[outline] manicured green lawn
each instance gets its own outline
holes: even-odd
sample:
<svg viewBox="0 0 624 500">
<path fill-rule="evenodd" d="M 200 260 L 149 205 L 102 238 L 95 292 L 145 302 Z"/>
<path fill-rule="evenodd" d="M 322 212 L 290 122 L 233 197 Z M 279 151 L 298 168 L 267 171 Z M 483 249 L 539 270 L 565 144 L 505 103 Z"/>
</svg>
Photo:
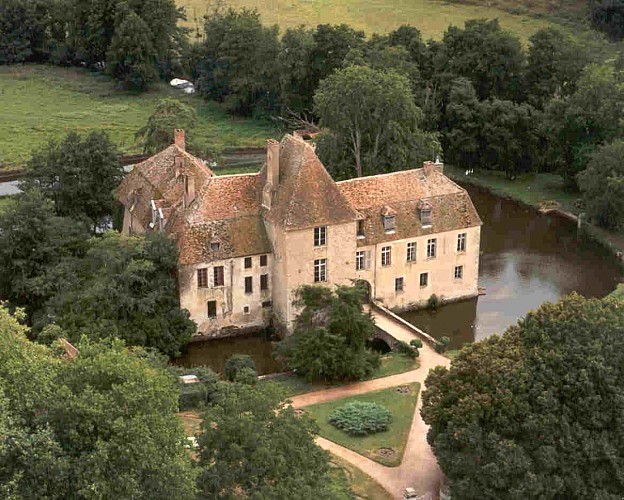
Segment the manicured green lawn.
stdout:
<svg viewBox="0 0 624 500">
<path fill-rule="evenodd" d="M 478 18 L 498 18 L 504 27 L 515 32 L 525 41 L 536 31 L 549 25 L 548 21 L 524 15 L 514 15 L 508 12 L 487 6 L 472 5 L 428 0 L 228 0 L 227 5 L 237 8 L 242 7 L 255 8 L 261 13 L 264 24 L 278 24 L 282 30 L 302 24 L 309 26 L 325 23 L 337 24 L 345 23 L 370 35 L 375 32 L 386 33 L 403 24 L 410 24 L 420 29 L 425 39 L 431 38 L 439 39 L 450 24 L 462 26 L 466 20 Z M 176 0 L 178 5 L 186 8 L 188 20 L 187 25 L 194 27 L 201 25 L 202 16 L 211 9 L 211 4 L 203 0 Z"/>
<path fill-rule="evenodd" d="M 106 130 L 124 153 L 140 153 L 140 146 L 135 139 L 135 132 L 142 127 L 153 110 L 158 99 L 168 96 L 173 96 L 191 105 L 197 110 L 199 121 L 194 133 L 202 147 L 210 147 L 217 151 L 225 147 L 262 146 L 269 137 L 282 137 L 269 122 L 231 117 L 216 103 L 204 101 L 196 95 L 188 96 L 163 83 L 150 92 L 139 94 L 118 90 L 108 77 L 79 68 L 64 68 L 42 65 L 20 65 L 0 68 L 0 163 L 4 168 L 23 166 L 33 150 L 42 146 L 50 140 L 62 137 L 71 130 L 82 132 L 97 129 Z"/>
<path fill-rule="evenodd" d="M 337 400 L 304 408 L 316 421 L 320 429 L 321 436 L 371 459 L 388 466 L 396 466 L 400 465 L 413 418 L 420 387 L 418 383 L 409 384 L 410 392 L 405 394 L 398 392 L 396 387 Z M 363 437 L 356 437 L 350 436 L 328 423 L 329 416 L 337 408 L 351 401 L 373 402 L 383 405 L 391 412 L 392 420 L 387 431 Z M 377 451 L 383 448 L 389 448 L 395 451 L 391 458 L 382 456 Z"/>
<path fill-rule="evenodd" d="M 287 396 L 291 397 L 297 395 L 353 383 L 348 381 L 346 384 L 336 384 L 332 385 L 317 382 L 315 383 L 306 382 L 304 379 L 293 374 L 289 374 L 264 381 L 261 383 L 271 383 L 279 385 Z M 381 357 L 381 365 L 377 372 L 367 380 L 385 377 L 417 369 L 419 365 L 418 359 L 414 360 L 408 358 L 398 353 L 390 353 Z"/>
<path fill-rule="evenodd" d="M 443 355 L 452 360 L 456 358 L 457 356 L 461 351 L 461 349 L 452 349 L 454 350 L 449 350 L 444 353 L 445 354 Z"/>
<path fill-rule="evenodd" d="M 356 498 L 366 500 L 391 500 L 393 497 L 377 482 L 358 468 L 352 465 L 348 462 L 333 455 L 331 461 L 334 471 L 332 474 L 336 474 L 340 471 L 345 475 L 353 493 L 356 495 Z"/>
</svg>

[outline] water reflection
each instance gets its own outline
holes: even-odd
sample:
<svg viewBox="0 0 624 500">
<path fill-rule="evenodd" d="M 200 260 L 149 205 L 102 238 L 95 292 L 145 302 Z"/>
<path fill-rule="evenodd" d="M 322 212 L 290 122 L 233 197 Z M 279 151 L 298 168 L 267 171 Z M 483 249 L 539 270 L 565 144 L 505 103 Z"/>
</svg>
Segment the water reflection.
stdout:
<svg viewBox="0 0 624 500">
<path fill-rule="evenodd" d="M 472 186 L 466 186 L 483 221 L 479 279 L 479 285 L 486 287 L 486 295 L 476 299 L 448 305 L 433 313 L 426 311 L 409 312 L 401 315 L 435 337 L 449 336 L 452 348 L 459 347 L 464 343 L 484 338 L 495 333 L 500 333 L 532 309 L 536 309 L 543 301 L 556 301 L 563 295 L 575 291 L 587 297 L 601 297 L 613 290 L 623 276 L 613 256 L 601 246 L 577 236 L 576 224 L 560 217 L 543 215 L 531 208 L 493 195 L 486 191 Z"/>
</svg>

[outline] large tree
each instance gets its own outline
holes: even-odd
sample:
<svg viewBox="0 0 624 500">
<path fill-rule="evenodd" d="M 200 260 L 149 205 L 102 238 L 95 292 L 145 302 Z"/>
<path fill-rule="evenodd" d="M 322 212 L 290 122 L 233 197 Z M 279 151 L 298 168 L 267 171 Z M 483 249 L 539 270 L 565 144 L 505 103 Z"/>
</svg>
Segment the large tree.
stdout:
<svg viewBox="0 0 624 500">
<path fill-rule="evenodd" d="M 188 147 L 191 141 L 189 131 L 190 133 L 197 123 L 197 114 L 194 108 L 174 98 L 168 97 L 158 101 L 154 110 L 148 119 L 146 125 L 137 131 L 136 137 L 142 140 L 144 153 L 153 154 L 164 149 L 172 144 L 174 139 L 174 129 L 184 129 L 186 132 L 186 143 Z"/>
<path fill-rule="evenodd" d="M 288 366 L 309 380 L 319 379 L 328 381 L 343 380 L 360 380 L 370 375 L 379 365 L 379 358 L 367 348 L 367 343 L 374 334 L 374 323 L 370 315 L 362 311 L 361 301 L 364 291 L 358 287 L 338 287 L 333 291 L 325 287 L 311 286 L 304 286 L 297 290 L 294 305 L 302 310 L 297 318 L 293 334 L 278 345 L 278 352 L 285 360 Z"/>
<path fill-rule="evenodd" d="M 327 454 L 314 443 L 315 429 L 311 420 L 305 415 L 298 417 L 291 406 L 283 401 L 282 396 L 275 386 L 270 384 L 250 385 L 235 383 L 221 386 L 216 398 L 207 408 L 203 416 L 203 429 L 199 437 L 200 469 L 198 484 L 202 498 L 251 498 L 255 499 L 274 498 L 332 498 L 328 476 L 329 466 Z"/>
<path fill-rule="evenodd" d="M 127 351 L 120 342 L 78 344 L 79 355 L 71 361 L 61 359 L 53 349 L 34 344 L 26 339 L 28 331 L 9 315 L 6 309 L 0 308 L 0 444 L 0 494 L 3 498 L 46 499 L 136 498 L 145 499 L 194 498 L 194 475 L 189 457 L 185 449 L 183 430 L 174 413 L 177 409 L 177 390 L 170 376 Z"/>
<path fill-rule="evenodd" d="M 116 147 L 104 132 L 94 131 L 85 136 L 81 136 L 74 132 L 69 133 L 61 142 L 51 142 L 44 148 L 36 152 L 28 164 L 25 181 L 22 185 L 25 190 L 33 188 L 39 189 L 49 199 L 53 202 L 57 215 L 78 218 L 86 217 L 95 229 L 106 217 L 110 217 L 117 205 L 114 192 L 123 176 L 123 170 L 120 160 L 120 155 Z"/>
<path fill-rule="evenodd" d="M 606 33 L 609 38 L 615 41 L 624 38 L 624 0 L 589 0 L 590 12 L 590 20 L 595 28 Z"/>
<path fill-rule="evenodd" d="M 539 498 L 618 498 L 624 490 L 624 375 L 624 311 L 615 299 L 586 299 L 574 294 L 564 298 L 557 304 L 546 303 L 500 336 L 494 336 L 464 348 L 449 369 L 440 366 L 429 373 L 423 398 L 422 416 L 430 427 L 428 439 L 442 469 L 449 479 L 453 497 L 458 499 Z"/>
<path fill-rule="evenodd" d="M 176 356 L 188 342 L 197 327 L 189 318 L 188 311 L 180 309 L 176 280 L 177 252 L 175 244 L 159 233 L 146 237 L 126 237 L 110 231 L 100 238 L 95 237 L 90 240 L 86 255 L 82 258 L 72 258 L 61 261 L 52 272 L 59 291 L 46 304 L 44 311 L 35 318 L 35 327 L 39 334 L 47 324 L 56 323 L 73 342 L 85 335 L 92 339 L 115 337 L 123 339 L 127 344 L 155 348 L 170 356 Z"/>
<path fill-rule="evenodd" d="M 431 158 L 438 148 L 435 138 L 421 129 L 422 111 L 414 104 L 409 79 L 392 71 L 379 71 L 366 66 L 352 66 L 337 71 L 321 83 L 315 95 L 315 111 L 320 117 L 321 126 L 327 128 L 336 140 L 338 154 L 344 152 L 353 174 L 360 176 L 413 167 L 426 158 Z M 324 152 L 321 147 L 320 154 L 326 164 L 331 164 Z"/>
<path fill-rule="evenodd" d="M 0 64 L 11 64 L 34 60 L 44 60 L 49 54 L 50 46 L 50 2 L 43 0 L 3 0 L 0 6 Z"/>
<path fill-rule="evenodd" d="M 587 169 L 579 174 L 577 182 L 582 193 L 588 217 L 604 227 L 615 230 L 624 227 L 624 140 L 618 140 L 611 144 L 603 145 L 591 156 Z"/>
</svg>

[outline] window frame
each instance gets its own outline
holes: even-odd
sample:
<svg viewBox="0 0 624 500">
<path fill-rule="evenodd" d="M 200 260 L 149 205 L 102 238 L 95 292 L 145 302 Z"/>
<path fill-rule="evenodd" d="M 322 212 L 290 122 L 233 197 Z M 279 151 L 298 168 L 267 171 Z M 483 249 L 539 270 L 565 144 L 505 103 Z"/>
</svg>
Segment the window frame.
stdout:
<svg viewBox="0 0 624 500">
<path fill-rule="evenodd" d="M 214 266 L 213 269 L 213 286 L 216 287 L 221 287 L 225 286 L 225 271 L 224 266 Z"/>
<path fill-rule="evenodd" d="M 419 284 L 420 288 L 424 288 L 428 287 L 429 283 L 429 273 L 427 272 L 421 272 L 419 276 Z M 423 282 L 423 280 L 424 281 L 424 285 Z M 424 276 L 424 280 L 423 279 Z"/>
<path fill-rule="evenodd" d="M 396 216 L 394 215 L 385 215 L 381 217 L 383 217 L 382 224 L 383 222 L 384 232 L 387 234 L 391 234 L 395 232 L 396 230 Z"/>
<path fill-rule="evenodd" d="M 416 262 L 417 258 L 417 243 L 415 242 L 409 242 L 407 243 L 406 262 Z"/>
<path fill-rule="evenodd" d="M 217 317 L 217 301 L 215 300 L 210 300 L 206 302 L 206 313 L 208 318 L 211 319 L 216 319 Z M 211 304 L 214 304 L 214 315 L 210 315 L 211 309 Z"/>
<path fill-rule="evenodd" d="M 253 294 L 253 276 L 245 276 L 244 279 L 244 286 L 245 294 Z"/>
<path fill-rule="evenodd" d="M 268 273 L 266 273 L 260 275 L 260 291 L 264 291 L 269 289 L 269 277 Z"/>
<path fill-rule="evenodd" d="M 198 268 L 197 271 L 197 288 L 209 288 L 208 269 L 207 267 L 202 267 L 204 268 Z"/>
<path fill-rule="evenodd" d="M 392 265 L 392 247 L 390 246 L 384 246 L 381 250 L 381 266 L 384 267 L 388 267 Z"/>
<path fill-rule="evenodd" d="M 220 242 L 216 241 L 211 241 L 210 243 L 210 247 L 211 251 L 216 252 L 218 252 L 220 249 Z"/>
<path fill-rule="evenodd" d="M 266 267 L 268 264 L 268 255 L 266 254 L 262 254 L 264 255 L 260 255 L 260 267 Z"/>
<path fill-rule="evenodd" d="M 327 245 L 327 226 L 318 226 L 314 228 L 314 247 L 323 247 Z"/>
<path fill-rule="evenodd" d="M 457 244 L 456 251 L 459 253 L 464 253 L 466 252 L 467 244 L 467 233 L 463 232 L 465 233 L 459 233 L 457 239 Z"/>
<path fill-rule="evenodd" d="M 356 251 L 356 256 L 355 261 L 356 267 L 356 271 L 361 271 L 366 269 L 366 252 L 364 251 Z"/>
<path fill-rule="evenodd" d="M 253 266 L 253 260 L 251 256 L 244 258 L 244 269 L 251 269 Z"/>
<path fill-rule="evenodd" d="M 454 267 L 454 280 L 459 281 L 463 280 L 463 270 L 464 266 L 463 265 L 459 265 Z M 459 270 L 459 274 L 458 272 Z"/>
<path fill-rule="evenodd" d="M 435 259 L 437 256 L 437 238 L 431 238 L 427 240 L 427 259 Z"/>
<path fill-rule="evenodd" d="M 326 257 L 321 259 L 315 259 L 314 262 L 314 276 L 313 274 L 314 283 L 322 283 L 327 282 L 327 261 Z"/>
<path fill-rule="evenodd" d="M 363 219 L 359 219 L 358 221 L 357 219 L 356 236 L 358 238 L 365 238 L 364 225 L 364 221 Z"/>
<path fill-rule="evenodd" d="M 403 293 L 405 290 L 405 281 L 404 277 L 400 276 L 402 277 L 395 277 L 395 293 Z"/>
</svg>

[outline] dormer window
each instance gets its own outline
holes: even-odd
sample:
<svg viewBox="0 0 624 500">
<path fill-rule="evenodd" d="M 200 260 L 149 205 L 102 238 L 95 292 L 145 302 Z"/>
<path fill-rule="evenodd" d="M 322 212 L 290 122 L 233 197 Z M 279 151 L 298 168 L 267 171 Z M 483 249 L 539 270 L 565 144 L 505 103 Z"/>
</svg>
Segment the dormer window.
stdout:
<svg viewBox="0 0 624 500">
<path fill-rule="evenodd" d="M 381 212 L 383 225 L 385 233 L 390 234 L 394 233 L 396 228 L 396 212 L 390 207 L 386 205 L 383 208 Z"/>
<path fill-rule="evenodd" d="M 420 220 L 422 227 L 430 227 L 432 224 L 432 205 L 428 202 L 424 201 L 419 204 L 419 212 Z"/>
<path fill-rule="evenodd" d="M 358 220 L 357 223 L 357 237 L 359 238 L 363 238 L 365 237 L 364 230 L 364 220 Z"/>
<path fill-rule="evenodd" d="M 210 243 L 210 247 L 211 251 L 215 251 L 215 252 L 220 250 L 220 242 L 214 241 Z"/>
</svg>

